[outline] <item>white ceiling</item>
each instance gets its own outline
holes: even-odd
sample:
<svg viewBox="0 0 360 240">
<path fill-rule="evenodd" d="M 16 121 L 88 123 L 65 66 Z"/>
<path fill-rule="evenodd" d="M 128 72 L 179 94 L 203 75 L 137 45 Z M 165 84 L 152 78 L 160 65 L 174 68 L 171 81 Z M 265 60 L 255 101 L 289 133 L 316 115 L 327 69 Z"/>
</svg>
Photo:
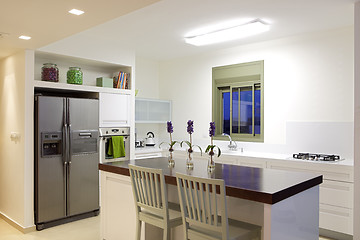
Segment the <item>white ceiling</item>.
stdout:
<svg viewBox="0 0 360 240">
<path fill-rule="evenodd" d="M 103 0 L 99 1 L 79 0 L 62 0 L 58 1 L 40 0 L 0 0 L 0 7 L 1 11 L 0 18 L 0 33 L 7 33 L 7 36 L 0 38 L 0 59 L 22 49 L 35 49 L 77 33 L 120 16 L 158 1 L 160 0 Z M 86 13 L 78 17 L 68 13 L 73 8 L 81 9 Z M 31 36 L 32 40 L 24 41 L 17 38 L 21 35 Z"/>
<path fill-rule="evenodd" d="M 120 48 L 135 51 L 138 56 L 162 60 L 197 54 L 208 51 L 289 36 L 304 33 L 344 27 L 353 25 L 353 4 L 358 0 L 303 0 L 299 1 L 291 0 L 162 0 L 156 3 L 124 15 L 120 11 L 118 19 L 113 18 L 116 14 L 112 11 L 111 20 L 102 24 L 63 39 L 65 34 L 57 37 L 61 40 L 40 48 L 44 50 L 52 50 L 73 44 L 85 43 L 80 46 L 95 51 L 100 49 L 105 52 L 115 51 Z M 271 24 L 271 31 L 245 39 L 208 46 L 196 47 L 185 43 L 183 37 L 191 31 L 224 21 L 247 18 L 261 18 Z M 43 33 L 50 32 L 38 21 L 36 25 L 36 30 Z M 87 12 L 89 21 L 97 17 L 96 12 Z M 2 16 L 0 16 L 0 31 L 11 31 L 11 28 L 2 30 Z M 137 0 L 138 4 L 134 9 L 138 8 L 145 0 Z M 63 23 L 63 28 L 68 28 L 70 21 Z M 17 2 L 20 0 L 4 0 L 8 2 Z M 115 7 L 117 1 L 105 0 L 113 3 Z M 37 0 L 36 2 L 48 2 L 44 0 Z M 145 5 L 155 1 L 148 0 Z M 102 3 L 101 12 L 105 11 Z M 122 3 L 132 1 L 121 0 Z M 57 0 L 56 7 L 61 2 Z M 30 15 L 28 20 L 34 19 Z M 24 2 L 33 2 L 35 1 L 20 1 Z M 69 4 L 70 0 L 65 2 Z"/>
</svg>

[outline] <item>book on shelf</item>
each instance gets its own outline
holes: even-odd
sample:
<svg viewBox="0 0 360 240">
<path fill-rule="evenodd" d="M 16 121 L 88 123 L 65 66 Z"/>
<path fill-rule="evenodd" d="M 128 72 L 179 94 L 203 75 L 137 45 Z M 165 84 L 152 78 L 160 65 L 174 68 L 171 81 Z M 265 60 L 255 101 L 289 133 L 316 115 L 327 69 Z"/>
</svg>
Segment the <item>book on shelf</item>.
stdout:
<svg viewBox="0 0 360 240">
<path fill-rule="evenodd" d="M 113 78 L 113 86 L 114 88 L 123 89 L 129 89 L 129 77 L 130 75 L 131 74 L 120 71 L 119 73 L 114 74 L 115 76 Z"/>
</svg>

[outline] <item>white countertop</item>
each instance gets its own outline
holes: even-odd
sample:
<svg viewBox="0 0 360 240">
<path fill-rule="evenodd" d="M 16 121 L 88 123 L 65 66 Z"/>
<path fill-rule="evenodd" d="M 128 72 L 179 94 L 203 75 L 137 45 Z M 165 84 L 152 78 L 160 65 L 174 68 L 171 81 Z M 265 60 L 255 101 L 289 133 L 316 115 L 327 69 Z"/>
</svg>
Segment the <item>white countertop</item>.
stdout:
<svg viewBox="0 0 360 240">
<path fill-rule="evenodd" d="M 222 155 L 229 156 L 248 157 L 268 159 L 282 160 L 287 161 L 302 162 L 306 162 L 310 164 L 317 163 L 335 165 L 354 166 L 353 159 L 346 159 L 338 161 L 314 161 L 299 159 L 294 159 L 291 154 L 279 154 L 275 153 L 255 152 L 245 151 L 241 152 L 240 150 L 235 151 L 227 150 L 222 150 Z M 155 146 L 148 146 L 137 148 L 135 148 L 135 154 L 152 153 L 166 151 L 166 149 L 159 148 L 156 144 Z M 184 149 L 178 148 L 177 147 L 176 151 L 185 151 Z M 194 150 L 197 152 L 197 149 Z"/>
<path fill-rule="evenodd" d="M 346 159 L 338 161 L 315 161 L 299 159 L 295 159 L 291 156 L 293 155 L 285 154 L 266 153 L 260 152 L 248 152 L 246 151 L 242 152 L 238 150 L 239 151 L 233 151 L 227 150 L 222 152 L 223 155 L 234 156 L 238 156 L 260 158 L 269 159 L 282 160 L 300 162 L 319 163 L 323 164 L 340 165 L 353 166 L 353 159 Z"/>
</svg>

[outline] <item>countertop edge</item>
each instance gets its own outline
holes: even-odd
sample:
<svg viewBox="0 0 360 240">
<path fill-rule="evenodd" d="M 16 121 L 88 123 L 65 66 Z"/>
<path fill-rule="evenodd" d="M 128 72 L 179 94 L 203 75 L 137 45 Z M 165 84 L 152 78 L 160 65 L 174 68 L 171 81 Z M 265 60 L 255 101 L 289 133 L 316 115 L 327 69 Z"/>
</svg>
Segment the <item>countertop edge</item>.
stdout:
<svg viewBox="0 0 360 240">
<path fill-rule="evenodd" d="M 244 199 L 263 203 L 268 204 L 274 204 L 286 199 L 299 193 L 321 184 L 323 181 L 323 175 L 318 175 L 315 177 L 307 180 L 277 192 L 273 193 L 259 192 L 251 190 L 244 189 L 240 189 L 235 187 L 230 186 L 226 186 L 226 190 L 227 196 L 240 198 Z M 129 169 L 127 168 L 99 163 L 99 170 L 122 175 L 126 176 L 130 176 Z M 165 183 L 177 186 L 176 185 L 176 177 L 172 176 L 165 175 Z"/>
</svg>

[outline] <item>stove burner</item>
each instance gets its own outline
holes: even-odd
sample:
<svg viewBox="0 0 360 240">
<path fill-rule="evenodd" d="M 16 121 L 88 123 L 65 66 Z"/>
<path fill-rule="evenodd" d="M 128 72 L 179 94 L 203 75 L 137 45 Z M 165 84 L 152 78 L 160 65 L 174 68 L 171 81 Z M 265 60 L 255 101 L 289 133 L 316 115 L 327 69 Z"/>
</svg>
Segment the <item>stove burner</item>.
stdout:
<svg viewBox="0 0 360 240">
<path fill-rule="evenodd" d="M 299 153 L 297 154 L 293 154 L 293 158 L 297 159 L 301 159 L 315 161 L 338 161 L 340 160 L 340 156 L 338 155 L 333 155 L 319 154 L 303 153 Z"/>
</svg>

